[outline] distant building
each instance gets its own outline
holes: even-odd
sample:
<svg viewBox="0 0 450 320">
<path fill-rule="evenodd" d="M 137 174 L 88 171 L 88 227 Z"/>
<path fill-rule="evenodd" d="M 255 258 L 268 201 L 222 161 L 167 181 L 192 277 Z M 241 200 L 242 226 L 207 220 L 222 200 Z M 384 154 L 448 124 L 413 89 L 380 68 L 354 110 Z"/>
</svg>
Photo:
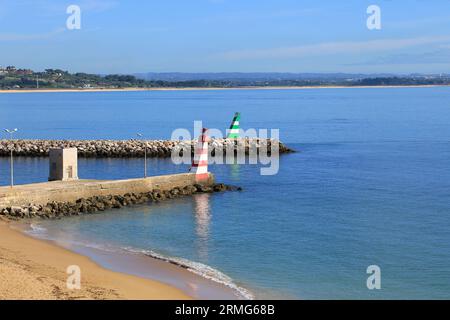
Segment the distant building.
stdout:
<svg viewBox="0 0 450 320">
<path fill-rule="evenodd" d="M 74 180 L 78 179 L 77 170 L 77 148 L 61 148 L 59 149 L 50 149 L 49 156 L 49 176 L 48 180 L 51 181 L 60 180 L 65 181 L 70 180 Z"/>
<path fill-rule="evenodd" d="M 11 73 L 15 73 L 16 71 L 16 67 L 12 66 L 7 66 L 6 68 L 6 72 Z"/>
<path fill-rule="evenodd" d="M 29 75 L 33 74 L 33 71 L 29 69 L 18 69 L 15 73 L 15 74 L 22 75 Z"/>
</svg>

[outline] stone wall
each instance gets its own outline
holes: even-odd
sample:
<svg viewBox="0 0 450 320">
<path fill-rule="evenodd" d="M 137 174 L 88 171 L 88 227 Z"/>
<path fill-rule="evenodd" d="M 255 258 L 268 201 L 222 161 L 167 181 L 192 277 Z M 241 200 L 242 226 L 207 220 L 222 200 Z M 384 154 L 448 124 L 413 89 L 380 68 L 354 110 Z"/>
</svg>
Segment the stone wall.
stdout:
<svg viewBox="0 0 450 320">
<path fill-rule="evenodd" d="M 29 204 L 40 205 L 45 205 L 51 202 L 73 202 L 79 199 L 85 199 L 97 196 L 108 196 L 123 195 L 129 193 L 141 194 L 155 190 L 165 191 L 197 184 L 194 173 L 166 175 L 137 179 L 119 180 L 109 180 L 105 181 L 93 180 L 59 181 L 14 186 L 14 188 L 7 187 L 0 187 L 0 208 L 15 206 L 21 206 Z M 202 184 L 207 185 L 213 185 L 214 181 L 214 176 L 210 173 L 210 178 Z"/>
<path fill-rule="evenodd" d="M 43 205 L 30 203 L 32 204 L 17 206 L 11 206 L 0 209 L 0 219 L 12 220 L 37 218 L 46 219 L 54 219 L 69 216 L 99 213 L 106 210 L 118 209 L 130 205 L 157 202 L 200 193 L 207 193 L 229 191 L 240 191 L 242 188 L 220 184 L 213 184 L 211 185 L 197 184 L 182 187 L 176 187 L 167 190 L 153 189 L 152 191 L 136 193 L 128 193 L 121 195 L 106 195 L 92 196 L 88 198 L 81 198 L 74 201 L 53 201 Z"/>
<path fill-rule="evenodd" d="M 145 144 L 147 144 L 147 157 L 170 157 L 173 149 L 181 144 L 185 146 L 190 146 L 192 154 L 194 150 L 195 140 L 182 142 L 169 140 L 149 140 L 145 141 L 139 140 L 13 140 L 12 142 L 4 139 L 0 141 L 0 156 L 10 156 L 10 148 L 13 148 L 15 156 L 47 157 L 50 149 L 55 148 L 78 148 L 78 157 L 144 157 Z M 270 151 L 272 144 L 278 144 L 280 153 L 288 153 L 293 151 L 282 143 L 271 139 L 240 139 L 236 140 L 228 139 L 213 139 L 209 145 L 211 151 L 213 148 L 226 150 L 227 147 L 237 150 L 238 145 L 244 146 L 247 155 L 251 147 L 255 147 L 258 151 L 262 146 Z"/>
</svg>

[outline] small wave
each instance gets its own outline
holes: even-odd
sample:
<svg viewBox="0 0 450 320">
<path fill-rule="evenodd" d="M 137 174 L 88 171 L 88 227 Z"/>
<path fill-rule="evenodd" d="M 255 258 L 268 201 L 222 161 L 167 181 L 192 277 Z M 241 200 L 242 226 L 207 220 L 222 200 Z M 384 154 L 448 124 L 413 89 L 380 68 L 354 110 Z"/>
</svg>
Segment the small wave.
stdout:
<svg viewBox="0 0 450 320">
<path fill-rule="evenodd" d="M 24 230 L 25 233 L 31 236 L 39 239 L 48 240 L 52 241 L 64 247 L 68 245 L 78 247 L 82 247 L 104 251 L 109 252 L 116 252 L 117 248 L 107 245 L 97 243 L 90 241 L 70 240 L 65 238 L 63 239 L 57 236 L 51 234 L 47 228 L 37 225 L 32 223 L 27 230 Z"/>
<path fill-rule="evenodd" d="M 249 300 L 254 300 L 254 295 L 250 291 L 235 284 L 232 278 L 221 272 L 220 271 L 202 263 L 191 261 L 187 259 L 180 258 L 170 257 L 165 256 L 150 250 L 137 250 L 133 248 L 126 247 L 122 249 L 124 249 L 131 252 L 144 254 L 145 255 L 183 268 L 189 271 L 202 277 L 220 284 L 224 285 L 233 290 L 237 293 L 238 297 Z"/>
<path fill-rule="evenodd" d="M 29 225 L 29 229 L 25 231 L 27 233 L 31 235 L 40 236 L 46 235 L 47 233 L 47 229 L 39 225 L 32 223 Z"/>
<path fill-rule="evenodd" d="M 79 247 L 84 247 L 89 249 L 93 249 L 106 252 L 116 252 L 119 250 L 115 247 L 110 245 L 105 244 L 101 244 L 90 241 L 82 241 L 72 240 L 71 239 L 70 244 Z M 54 240 L 57 241 L 58 243 L 58 240 Z"/>
</svg>

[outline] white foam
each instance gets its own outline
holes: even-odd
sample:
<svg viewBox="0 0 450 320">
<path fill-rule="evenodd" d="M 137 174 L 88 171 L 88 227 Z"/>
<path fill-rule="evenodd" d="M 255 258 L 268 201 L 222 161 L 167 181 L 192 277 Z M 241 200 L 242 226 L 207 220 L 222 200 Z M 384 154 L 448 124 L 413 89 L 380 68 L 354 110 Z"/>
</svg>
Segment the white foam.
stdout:
<svg viewBox="0 0 450 320">
<path fill-rule="evenodd" d="M 138 250 L 126 247 L 122 249 L 124 249 L 131 252 L 144 254 L 150 257 L 170 263 L 174 264 L 202 277 L 215 282 L 226 286 L 234 290 L 239 298 L 250 300 L 254 300 L 254 295 L 250 291 L 235 284 L 232 278 L 221 272 L 220 271 L 202 263 L 191 261 L 187 259 L 172 257 L 164 256 L 160 254 L 150 250 Z"/>
<path fill-rule="evenodd" d="M 48 229 L 39 225 L 31 223 L 28 230 L 23 231 L 29 235 L 40 239 L 49 240 L 61 245 L 64 246 L 69 244 L 70 246 L 83 247 L 100 250 L 108 252 L 114 252 L 118 249 L 107 245 L 99 244 L 94 242 L 62 239 L 58 237 L 51 234 Z"/>
<path fill-rule="evenodd" d="M 39 225 L 31 223 L 30 226 L 29 224 L 30 229 L 26 231 L 24 231 L 28 234 L 38 236 L 42 236 L 47 234 L 47 229 Z"/>
</svg>

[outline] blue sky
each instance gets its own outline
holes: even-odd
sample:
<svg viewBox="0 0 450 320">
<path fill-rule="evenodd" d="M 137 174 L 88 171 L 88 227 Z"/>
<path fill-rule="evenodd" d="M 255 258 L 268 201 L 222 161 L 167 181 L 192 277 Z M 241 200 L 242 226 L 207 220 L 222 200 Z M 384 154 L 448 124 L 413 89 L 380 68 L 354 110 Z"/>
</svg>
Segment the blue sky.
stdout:
<svg viewBox="0 0 450 320">
<path fill-rule="evenodd" d="M 450 73 L 450 0 L 347 0 L 343 1 L 321 0 L 154 0 L 0 0 L 0 65 L 12 65 L 40 70 L 47 68 L 60 68 L 74 72 L 81 71 L 99 73 L 170 72 L 176 71 L 183 72 L 343 72 Z M 66 9 L 71 3 L 81 7 L 81 30 L 66 29 Z M 381 30 L 367 30 L 367 6 L 375 4 L 381 8 Z"/>
</svg>

